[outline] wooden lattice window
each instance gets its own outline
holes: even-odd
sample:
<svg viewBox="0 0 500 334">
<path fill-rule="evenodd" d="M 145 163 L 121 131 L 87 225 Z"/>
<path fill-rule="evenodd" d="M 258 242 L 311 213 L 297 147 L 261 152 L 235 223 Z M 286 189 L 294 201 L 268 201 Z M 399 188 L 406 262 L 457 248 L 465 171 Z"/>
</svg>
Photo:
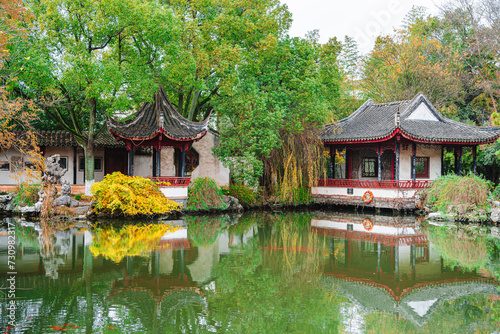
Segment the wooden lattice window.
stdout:
<svg viewBox="0 0 500 334">
<path fill-rule="evenodd" d="M 416 171 L 416 178 L 429 178 L 429 157 L 416 157 L 415 163 Z"/>
<path fill-rule="evenodd" d="M 0 161 L 0 171 L 9 171 L 10 169 L 10 165 L 9 161 Z"/>
<path fill-rule="evenodd" d="M 378 163 L 377 158 L 363 158 L 362 163 L 362 177 L 376 177 L 378 174 Z"/>
</svg>

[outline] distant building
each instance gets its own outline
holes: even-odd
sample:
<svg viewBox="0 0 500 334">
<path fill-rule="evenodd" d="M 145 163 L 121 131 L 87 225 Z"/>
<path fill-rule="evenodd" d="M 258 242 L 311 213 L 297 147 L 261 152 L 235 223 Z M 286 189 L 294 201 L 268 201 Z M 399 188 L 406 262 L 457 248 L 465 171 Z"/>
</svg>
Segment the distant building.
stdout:
<svg viewBox="0 0 500 334">
<path fill-rule="evenodd" d="M 455 154 L 455 172 L 460 175 L 462 171 L 462 153 L 464 147 L 471 147 L 473 156 L 474 174 L 476 170 L 476 150 L 479 145 L 493 142 L 500 137 L 500 130 L 496 128 L 481 128 L 454 121 L 443 117 L 423 94 L 419 94 L 412 100 L 378 104 L 369 99 L 356 112 L 339 122 L 326 125 L 322 131 L 321 138 L 330 154 L 330 165 L 329 178 L 319 180 L 318 186 L 312 189 L 313 198 L 326 203 L 410 210 L 415 208 L 415 194 L 420 190 L 429 186 L 434 179 L 443 174 L 443 149 L 453 150 Z M 340 155 L 341 164 L 335 161 L 336 155 Z"/>
</svg>

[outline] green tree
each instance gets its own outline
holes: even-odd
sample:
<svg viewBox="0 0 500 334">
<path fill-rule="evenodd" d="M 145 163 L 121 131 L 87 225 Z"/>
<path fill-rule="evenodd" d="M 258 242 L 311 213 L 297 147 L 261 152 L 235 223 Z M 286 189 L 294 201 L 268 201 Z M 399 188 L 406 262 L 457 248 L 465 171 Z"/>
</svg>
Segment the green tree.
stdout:
<svg viewBox="0 0 500 334">
<path fill-rule="evenodd" d="M 105 128 L 105 116 L 115 111 L 129 110 L 148 99 L 155 88 L 154 76 L 163 70 L 163 60 L 173 49 L 171 45 L 175 36 L 175 19 L 170 9 L 152 2 L 132 0 L 83 0 L 78 2 L 67 0 L 41 0 L 27 3 L 35 18 L 30 26 L 32 32 L 27 41 L 19 46 L 19 51 L 25 54 L 25 63 L 17 62 L 9 65 L 22 70 L 19 77 L 22 83 L 17 88 L 21 93 L 32 97 L 39 107 L 62 127 L 73 134 L 85 153 L 85 177 L 86 193 L 90 194 L 90 187 L 94 181 L 94 137 Z"/>
<path fill-rule="evenodd" d="M 229 89 L 221 90 L 221 97 L 216 103 L 221 139 L 221 145 L 217 150 L 218 155 L 233 168 L 235 180 L 256 186 L 264 171 L 264 162 L 272 156 L 272 152 L 281 149 L 284 141 L 293 140 L 292 136 L 303 134 L 307 129 L 320 127 L 332 111 L 339 93 L 339 73 L 336 61 L 340 45 L 333 40 L 324 45 L 317 43 L 316 36 L 312 35 L 305 39 L 270 37 L 258 51 L 249 53 L 239 65 L 235 85 Z M 288 156 L 281 154 L 277 161 L 271 161 L 275 166 L 274 170 L 286 168 Z M 310 142 L 305 138 L 303 145 L 294 145 L 297 149 L 290 153 L 301 160 L 306 160 L 299 150 L 306 147 Z M 266 177 L 275 179 L 270 182 L 281 183 L 280 174 L 272 176 L 272 169 L 266 169 Z M 299 182 L 299 186 L 304 186 L 311 180 L 304 176 L 303 182 Z M 296 173 L 302 175 L 303 169 Z"/>
<path fill-rule="evenodd" d="M 160 75 L 160 79 L 172 100 L 181 114 L 190 120 L 197 120 L 205 118 L 213 111 L 213 100 L 223 91 L 231 90 L 232 86 L 236 84 L 237 76 L 236 68 L 242 64 L 248 52 L 257 51 L 265 46 L 269 37 L 284 35 L 291 23 L 291 16 L 286 7 L 277 0 L 215 0 L 207 1 L 173 0 L 168 2 L 180 20 L 181 39 L 178 46 L 179 53 L 165 58 L 165 66 L 169 68 Z"/>
<path fill-rule="evenodd" d="M 378 37 L 371 53 L 364 64 L 364 75 L 362 87 L 367 95 L 379 102 L 386 102 L 411 99 L 420 92 L 424 93 L 438 109 L 442 110 L 447 107 L 460 97 L 462 87 L 458 76 L 460 56 L 450 48 L 442 44 L 440 40 L 429 34 L 425 34 L 424 28 L 433 23 L 433 18 L 422 19 L 416 19 L 411 27 L 398 31 L 393 35 Z"/>
<path fill-rule="evenodd" d="M 14 50 L 16 45 L 26 38 L 27 30 L 23 28 L 22 23 L 32 19 L 23 6 L 21 0 L 6 1 L 8 0 L 0 0 L 0 149 L 5 156 L 8 149 L 14 149 L 21 153 L 35 165 L 37 170 L 41 170 L 43 164 L 43 160 L 36 142 L 36 135 L 30 123 L 36 118 L 36 109 L 31 101 L 13 96 L 9 90 L 9 85 L 13 83 L 17 82 L 18 71 L 9 68 L 8 64 L 13 61 L 24 61 L 22 55 Z M 26 180 L 32 180 L 40 175 L 28 167 L 23 174 Z M 23 161 L 20 161 L 21 166 L 15 166 L 24 171 Z M 18 131 L 22 131 L 23 135 L 21 137 Z M 11 161 L 12 164 L 16 163 Z"/>
</svg>

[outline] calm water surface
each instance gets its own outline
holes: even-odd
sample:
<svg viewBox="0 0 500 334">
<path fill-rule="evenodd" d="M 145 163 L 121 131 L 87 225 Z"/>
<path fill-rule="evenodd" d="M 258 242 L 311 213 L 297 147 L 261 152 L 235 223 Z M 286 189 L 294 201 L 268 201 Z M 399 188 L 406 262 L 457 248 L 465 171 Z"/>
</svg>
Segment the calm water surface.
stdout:
<svg viewBox="0 0 500 334">
<path fill-rule="evenodd" d="M 153 225 L 147 221 L 121 227 L 106 222 L 91 226 L 80 224 L 54 226 L 51 222 L 33 223 L 11 219 L 3 222 L 0 229 L 0 332 L 11 333 L 204 333 L 403 333 L 413 332 L 440 333 L 498 333 L 500 326 L 499 258 L 500 236 L 497 228 L 442 226 L 407 217 L 360 215 L 330 212 L 313 214 L 253 214 L 236 217 L 200 217 L 179 221 L 167 221 Z M 11 275 L 8 260 L 8 222 L 16 236 L 15 274 Z M 11 276 L 15 276 L 15 311 L 9 310 L 9 280 Z M 15 327 L 11 326 L 11 317 L 15 317 Z"/>
</svg>

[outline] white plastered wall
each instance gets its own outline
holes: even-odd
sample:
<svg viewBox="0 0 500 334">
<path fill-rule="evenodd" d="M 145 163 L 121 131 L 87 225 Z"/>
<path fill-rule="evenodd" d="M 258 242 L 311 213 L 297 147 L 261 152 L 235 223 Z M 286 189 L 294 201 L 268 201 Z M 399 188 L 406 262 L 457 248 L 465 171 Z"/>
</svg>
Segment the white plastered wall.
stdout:
<svg viewBox="0 0 500 334">
<path fill-rule="evenodd" d="M 8 170 L 0 170 L 0 184 L 5 185 L 12 185 L 17 184 L 25 181 L 24 175 L 20 172 L 14 172 L 12 166 L 12 157 L 22 157 L 23 168 L 24 170 L 24 163 L 30 160 L 29 158 L 20 154 L 17 150 L 9 149 L 2 152 L 0 156 L 0 162 L 5 162 L 9 161 L 10 165 Z M 39 182 L 39 180 L 35 180 L 35 182 Z"/>
<path fill-rule="evenodd" d="M 164 147 L 161 151 L 161 176 L 176 176 L 176 172 L 174 162 L 174 148 L 168 147 Z"/>
<path fill-rule="evenodd" d="M 105 165 L 105 154 L 103 149 L 95 149 L 94 153 L 94 157 L 97 158 L 101 158 L 102 160 L 102 169 L 100 170 L 95 170 L 94 172 L 95 182 L 97 182 L 102 181 L 104 177 Z M 80 185 L 85 183 L 84 180 L 84 171 L 79 169 L 79 167 L 77 164 L 77 185 L 78 183 Z M 85 155 L 82 153 L 78 153 L 77 156 L 77 163 L 78 165 L 79 161 L 80 157 L 83 157 Z"/>
<path fill-rule="evenodd" d="M 219 186 L 228 185 L 230 180 L 230 172 L 228 168 L 224 167 L 222 163 L 213 152 L 213 148 L 218 146 L 220 142 L 219 136 L 213 133 L 210 130 L 200 141 L 193 143 L 193 148 L 199 153 L 199 166 L 192 171 L 192 178 L 205 177 L 209 177 L 215 180 Z"/>
<path fill-rule="evenodd" d="M 141 154 L 141 155 L 134 154 L 134 176 L 149 177 L 153 176 L 152 175 L 152 155 L 145 155 Z"/>
<path fill-rule="evenodd" d="M 425 145 L 417 144 L 416 157 L 429 157 L 429 178 L 418 178 L 418 180 L 433 180 L 441 175 L 441 155 L 442 149 L 441 145 Z M 404 150 L 401 144 L 400 162 L 399 179 L 402 180 L 411 180 L 411 167 L 412 145 L 407 145 Z"/>
</svg>

